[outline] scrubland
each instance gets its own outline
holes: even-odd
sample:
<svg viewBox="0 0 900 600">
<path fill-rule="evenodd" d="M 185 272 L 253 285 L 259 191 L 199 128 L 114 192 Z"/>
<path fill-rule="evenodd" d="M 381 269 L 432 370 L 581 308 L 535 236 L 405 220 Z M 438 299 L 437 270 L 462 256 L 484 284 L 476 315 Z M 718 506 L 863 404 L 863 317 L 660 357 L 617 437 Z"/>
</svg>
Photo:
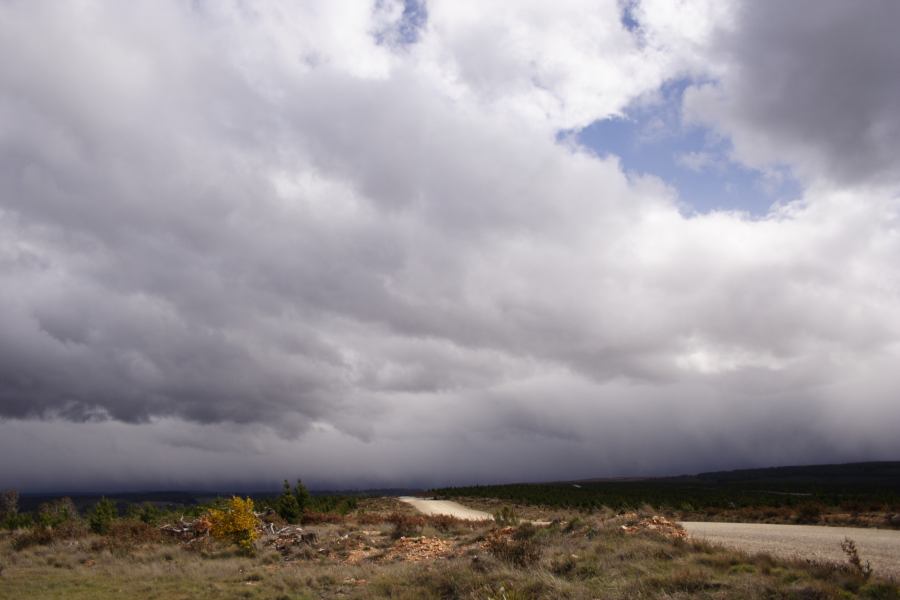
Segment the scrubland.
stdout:
<svg viewBox="0 0 900 600">
<path fill-rule="evenodd" d="M 900 529 L 900 462 L 874 462 L 837 465 L 821 465 L 756 469 L 705 473 L 697 475 L 659 478 L 489 485 L 437 489 L 431 492 L 437 497 L 458 500 L 469 506 L 489 511 L 502 504 L 514 504 L 520 512 L 563 508 L 587 511 L 608 507 L 618 511 L 628 511 L 644 505 L 654 506 L 657 512 L 681 521 L 707 521 L 864 527 Z"/>
<path fill-rule="evenodd" d="M 550 525 L 515 524 L 516 516 L 506 512 L 506 523 L 461 521 L 447 517 L 423 517 L 395 499 L 364 499 L 347 515 L 324 514 L 292 526 L 271 515 L 265 515 L 250 549 L 200 533 L 178 536 L 163 531 L 160 524 L 117 518 L 103 534 L 92 533 L 78 520 L 55 526 L 4 533 L 0 541 L 0 597 L 88 599 L 125 598 L 241 598 L 278 600 L 309 598 L 444 598 L 507 600 L 539 598 L 770 598 L 775 599 L 900 598 L 897 585 L 850 563 L 830 564 L 778 560 L 766 555 L 749 555 L 690 540 L 674 526 L 637 512 L 621 514 L 611 510 L 596 510 L 588 514 L 567 510 L 537 511 L 527 517 L 550 521 Z"/>
</svg>

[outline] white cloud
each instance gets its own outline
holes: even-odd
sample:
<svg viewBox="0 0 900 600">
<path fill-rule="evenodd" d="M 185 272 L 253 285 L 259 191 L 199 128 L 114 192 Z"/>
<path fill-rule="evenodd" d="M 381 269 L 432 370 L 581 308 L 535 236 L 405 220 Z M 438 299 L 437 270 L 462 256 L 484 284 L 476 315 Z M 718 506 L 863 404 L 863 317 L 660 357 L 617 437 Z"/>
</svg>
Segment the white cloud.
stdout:
<svg viewBox="0 0 900 600">
<path fill-rule="evenodd" d="M 676 162 L 689 169 L 694 171 L 699 172 L 715 167 L 721 164 L 721 158 L 710 152 L 698 151 L 686 152 L 676 156 Z"/>
<path fill-rule="evenodd" d="M 684 66 L 683 47 L 674 43 L 676 36 L 670 32 L 661 43 L 678 47 L 660 48 L 655 35 L 648 46 L 639 35 L 627 30 L 621 21 L 621 4 L 615 1 L 566 0 L 549 4 L 541 2 L 488 2 L 463 0 L 428 2 L 428 30 L 416 52 L 424 68 L 438 73 L 457 98 L 467 98 L 498 115 L 512 114 L 526 119 L 533 125 L 545 124 L 552 129 L 569 129 L 585 126 L 598 119 L 618 115 L 629 102 L 641 94 L 649 93 Z"/>
<path fill-rule="evenodd" d="M 158 474 L 177 446 L 186 479 L 202 464 L 224 478 L 218 451 L 224 431 L 237 447 L 274 457 L 268 470 L 255 454 L 244 459 L 248 473 L 267 476 L 324 447 L 335 459 L 301 464 L 324 482 L 370 474 L 373 479 L 447 477 L 484 479 L 556 474 L 566 456 L 566 475 L 661 471 L 751 461 L 812 460 L 838 437 L 844 445 L 828 457 L 880 456 L 900 449 L 881 423 L 900 416 L 891 395 L 900 336 L 898 198 L 885 188 L 824 184 L 806 189 L 803 199 L 754 221 L 734 212 L 684 218 L 672 190 L 656 179 L 626 177 L 615 158 L 602 159 L 554 140 L 554 133 L 616 113 L 669 78 L 700 67 L 713 30 L 732 16 L 717 8 L 694 29 L 677 25 L 694 12 L 643 3 L 639 36 L 621 27 L 617 3 L 525 5 L 432 2 L 418 43 L 379 43 L 378 34 L 402 16 L 395 4 L 380 12 L 359 3 L 246 4 L 143 2 L 126 11 L 114 3 L 59 4 L 32 2 L 0 5 L 0 222 L 0 409 L 7 419 L 53 417 L 48 423 L 0 422 L 0 451 L 9 452 L 23 435 L 58 437 L 68 457 L 94 455 L 107 440 L 137 440 L 122 459 Z M 853 398 L 873 420 L 874 441 L 860 416 L 850 441 L 842 433 L 844 398 Z M 0 476 L 34 483 L 53 458 L 37 457 L 31 470 L 8 464 Z M 432 459 L 462 444 L 454 461 L 432 476 Z M 127 472 L 116 457 L 91 476 Z M 125 423 L 74 423 L 104 414 Z"/>
</svg>

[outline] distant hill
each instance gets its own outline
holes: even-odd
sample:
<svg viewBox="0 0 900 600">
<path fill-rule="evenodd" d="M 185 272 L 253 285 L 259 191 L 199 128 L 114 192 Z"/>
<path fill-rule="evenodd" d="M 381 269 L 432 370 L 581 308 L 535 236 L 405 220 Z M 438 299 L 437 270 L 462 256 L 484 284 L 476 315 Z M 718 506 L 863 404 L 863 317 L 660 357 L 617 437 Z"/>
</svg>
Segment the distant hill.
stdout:
<svg viewBox="0 0 900 600">
<path fill-rule="evenodd" d="M 563 482 L 578 484 L 633 482 L 669 482 L 684 483 L 693 481 L 699 484 L 746 484 L 759 485 L 769 483 L 779 485 L 812 484 L 884 487 L 900 489 L 900 461 L 874 461 L 853 463 L 786 466 L 707 472 L 689 475 L 654 477 L 635 477 L 595 478 Z"/>
<path fill-rule="evenodd" d="M 814 485 L 818 484 L 831 485 L 879 487 L 894 489 L 900 489 L 900 461 L 887 461 L 838 464 L 772 467 L 701 473 L 695 476 L 699 481 L 715 483 L 745 483 L 758 485 L 768 483 L 783 485 L 800 484 Z"/>
</svg>

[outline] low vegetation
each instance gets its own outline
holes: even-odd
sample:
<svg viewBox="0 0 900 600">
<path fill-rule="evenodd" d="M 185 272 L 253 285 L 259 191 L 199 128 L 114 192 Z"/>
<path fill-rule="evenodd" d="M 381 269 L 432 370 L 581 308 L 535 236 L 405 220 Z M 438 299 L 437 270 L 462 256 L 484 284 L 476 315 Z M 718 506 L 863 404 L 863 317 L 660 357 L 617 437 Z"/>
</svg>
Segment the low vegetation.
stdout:
<svg viewBox="0 0 900 600">
<path fill-rule="evenodd" d="M 851 569 L 863 579 L 868 580 L 873 572 L 871 565 L 868 561 L 863 562 L 860 556 L 855 542 L 851 539 L 845 538 L 841 544 L 842 550 L 847 557 L 847 561 Z"/>
<path fill-rule="evenodd" d="M 102 534 L 108 532 L 113 522 L 117 516 L 117 510 L 115 504 L 111 501 L 104 497 L 93 507 L 88 516 L 89 525 L 92 532 Z"/>
<path fill-rule="evenodd" d="M 202 522 L 202 532 L 208 531 L 217 540 L 235 543 L 244 554 L 251 555 L 255 552 L 254 542 L 259 536 L 258 530 L 259 520 L 254 512 L 253 500 L 249 498 L 232 497 L 228 502 L 226 507 L 222 509 L 211 509 Z"/>
<path fill-rule="evenodd" d="M 481 599 L 771 598 L 776 599 L 900 598 L 897 585 L 873 573 L 852 542 L 844 542 L 848 560 L 842 565 L 777 560 L 767 555 L 748 555 L 692 541 L 672 522 L 642 511 L 622 515 L 606 509 L 587 514 L 565 509 L 524 516 L 500 505 L 497 510 L 505 522 L 471 522 L 444 516 L 426 517 L 390 497 L 357 499 L 352 510 L 305 511 L 293 525 L 276 510 L 277 503 L 259 507 L 253 499 L 236 497 L 214 502 L 192 516 L 149 510 L 145 505 L 118 512 L 99 533 L 90 525 L 98 510 L 72 515 L 58 506 L 44 512 L 53 524 L 36 523 L 0 533 L 0 597 L 89 599 L 126 598 L 190 599 L 241 598 L 279 600 L 320 598 Z M 543 518 L 537 525 L 528 520 L 535 516 Z"/>
<path fill-rule="evenodd" d="M 519 512 L 527 512 L 526 506 L 534 506 L 543 509 L 573 509 L 588 513 L 604 510 L 627 511 L 651 505 L 656 512 L 683 520 L 814 524 L 900 529 L 900 463 L 864 463 L 855 465 L 828 465 L 816 467 L 793 467 L 701 474 L 696 476 L 635 480 L 620 480 L 476 486 L 432 490 L 435 496 L 478 504 L 481 509 L 493 511 L 497 505 L 514 504 Z"/>
</svg>

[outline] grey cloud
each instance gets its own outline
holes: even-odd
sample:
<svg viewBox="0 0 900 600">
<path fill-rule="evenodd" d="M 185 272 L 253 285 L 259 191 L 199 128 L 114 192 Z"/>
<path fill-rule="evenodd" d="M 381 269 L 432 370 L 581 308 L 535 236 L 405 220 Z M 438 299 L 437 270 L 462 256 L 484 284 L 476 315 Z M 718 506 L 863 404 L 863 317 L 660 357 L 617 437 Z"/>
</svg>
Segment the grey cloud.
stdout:
<svg viewBox="0 0 900 600">
<path fill-rule="evenodd" d="M 30 485 L 64 475 L 86 456 L 103 457 L 80 475 L 84 482 L 124 482 L 140 469 L 146 482 L 185 482 L 202 469 L 212 481 L 227 481 L 239 467 L 247 478 L 283 477 L 286 470 L 300 469 L 322 485 L 457 481 L 661 472 L 830 457 L 882 457 L 898 450 L 893 433 L 878 427 L 898 414 L 890 395 L 899 335 L 896 196 L 823 187 L 757 221 L 722 212 L 688 219 L 679 213 L 674 192 L 656 179 L 625 176 L 617 163 L 555 142 L 545 122 L 531 122 L 532 106 L 499 115 L 496 102 L 466 91 L 443 53 L 429 54 L 453 3 L 432 12 L 416 43 L 400 49 L 376 43 L 365 20 L 370 11 L 298 16 L 285 32 L 264 3 L 252 18 L 224 2 L 195 10 L 148 0 L 133 13 L 99 3 L 87 19 L 72 5 L 32 2 L 0 4 L 0 51 L 0 103 L 0 405 L 0 454 L 7 456 L 30 435 L 41 448 L 28 465 L 3 463 L 0 477 Z M 32 32 L 37 29 L 60 41 L 52 54 Z M 339 42 L 322 33 L 348 19 Z M 843 397 L 865 405 L 848 420 Z"/>
<path fill-rule="evenodd" d="M 900 18 L 900 5 L 890 0 L 850 3 L 838 0 L 786 2 L 742 2 L 730 28 L 721 30 L 710 48 L 711 63 L 719 63 L 720 81 L 689 90 L 686 96 L 688 116 L 715 125 L 734 140 L 737 158 L 759 168 L 787 162 L 806 178 L 822 178 L 844 184 L 897 183 L 900 170 L 900 113 L 896 110 L 900 102 L 900 45 L 895 27 Z"/>
</svg>

